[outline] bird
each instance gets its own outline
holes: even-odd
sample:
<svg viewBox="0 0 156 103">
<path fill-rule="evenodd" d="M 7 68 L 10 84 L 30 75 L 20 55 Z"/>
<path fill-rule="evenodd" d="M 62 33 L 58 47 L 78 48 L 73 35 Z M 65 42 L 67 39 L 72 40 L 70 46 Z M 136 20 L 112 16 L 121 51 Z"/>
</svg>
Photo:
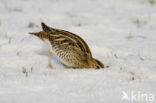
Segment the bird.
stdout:
<svg viewBox="0 0 156 103">
<path fill-rule="evenodd" d="M 79 36 L 71 32 L 65 30 L 59 29 L 54 28 L 47 25 L 43 22 L 41 22 L 41 24 L 42 30 L 39 32 L 30 32 L 29 34 L 33 35 L 39 38 L 48 45 L 49 45 L 48 56 L 49 60 L 48 65 L 50 68 L 54 68 L 53 67 L 51 63 L 51 57 L 52 53 L 66 68 L 88 68 L 86 69 L 92 68 L 99 69 L 104 68 L 104 64 L 100 61 L 97 59 L 93 58 L 92 54 L 89 47 L 85 41 Z"/>
</svg>

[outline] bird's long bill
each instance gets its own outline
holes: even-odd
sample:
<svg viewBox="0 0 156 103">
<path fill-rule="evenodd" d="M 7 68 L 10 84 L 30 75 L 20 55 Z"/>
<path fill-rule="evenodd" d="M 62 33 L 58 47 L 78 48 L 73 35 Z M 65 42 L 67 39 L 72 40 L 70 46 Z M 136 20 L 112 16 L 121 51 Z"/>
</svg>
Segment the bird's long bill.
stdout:
<svg viewBox="0 0 156 103">
<path fill-rule="evenodd" d="M 45 32 L 43 31 L 39 31 L 41 32 L 35 32 L 37 33 L 31 32 L 29 34 L 39 37 L 41 39 L 45 38 L 46 36 Z"/>
</svg>

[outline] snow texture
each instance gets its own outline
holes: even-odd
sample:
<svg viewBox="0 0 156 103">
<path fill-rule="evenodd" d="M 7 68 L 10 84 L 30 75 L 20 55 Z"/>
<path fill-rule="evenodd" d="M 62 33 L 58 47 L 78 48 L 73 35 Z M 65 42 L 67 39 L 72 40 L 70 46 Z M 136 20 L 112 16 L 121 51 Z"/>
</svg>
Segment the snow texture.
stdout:
<svg viewBox="0 0 156 103">
<path fill-rule="evenodd" d="M 156 96 L 156 4 L 155 0 L 129 0 L 0 0 L 0 103 L 131 103 L 147 103 L 147 100 L 139 101 L 139 95 L 144 93 L 149 95 L 150 94 Z M 49 47 L 39 39 L 28 34 L 28 32 L 33 32 L 41 30 L 40 22 L 45 22 L 46 24 L 56 28 L 63 29 L 74 33 L 82 37 L 86 41 L 90 48 L 94 57 L 100 60 L 106 66 L 110 66 L 107 68 L 98 70 L 94 69 L 65 69 L 59 61 L 52 56 L 52 61 L 53 69 L 48 68 L 48 51 Z M 137 96 L 135 101 L 126 100 L 122 100 L 123 92 L 130 96 L 131 92 L 134 92 Z M 149 103 L 156 103 L 156 97 L 155 100 Z"/>
</svg>

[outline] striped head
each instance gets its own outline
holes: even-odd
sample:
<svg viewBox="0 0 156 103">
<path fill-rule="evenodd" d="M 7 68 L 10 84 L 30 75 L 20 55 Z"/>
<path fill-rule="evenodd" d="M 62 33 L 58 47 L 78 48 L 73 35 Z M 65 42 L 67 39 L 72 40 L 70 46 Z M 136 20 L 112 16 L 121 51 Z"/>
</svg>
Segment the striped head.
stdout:
<svg viewBox="0 0 156 103">
<path fill-rule="evenodd" d="M 44 42 L 49 45 L 50 43 L 49 39 L 50 37 L 49 33 L 51 33 L 55 32 L 55 29 L 52 28 L 48 26 L 42 22 L 41 24 L 42 28 L 42 31 L 38 32 L 34 32 L 28 33 L 35 36 L 39 38 Z"/>
<path fill-rule="evenodd" d="M 88 59 L 89 67 L 90 68 L 94 68 L 99 69 L 104 68 L 103 62 L 102 64 L 99 60 L 93 58 L 89 60 Z"/>
</svg>

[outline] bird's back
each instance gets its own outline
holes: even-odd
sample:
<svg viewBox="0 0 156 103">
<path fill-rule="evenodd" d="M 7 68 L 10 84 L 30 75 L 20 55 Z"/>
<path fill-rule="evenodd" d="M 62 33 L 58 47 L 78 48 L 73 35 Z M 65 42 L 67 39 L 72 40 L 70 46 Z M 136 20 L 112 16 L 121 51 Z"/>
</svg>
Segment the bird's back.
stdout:
<svg viewBox="0 0 156 103">
<path fill-rule="evenodd" d="M 42 25 L 43 31 L 35 34 L 38 35 L 44 42 L 48 43 L 51 47 L 52 53 L 64 64 L 71 67 L 80 67 L 80 64 L 83 67 L 85 67 L 86 64 L 87 66 L 88 60 L 92 58 L 92 55 L 88 46 L 82 38 L 70 32 L 63 30 L 53 28 L 49 27 L 43 23 L 40 25 Z"/>
</svg>

